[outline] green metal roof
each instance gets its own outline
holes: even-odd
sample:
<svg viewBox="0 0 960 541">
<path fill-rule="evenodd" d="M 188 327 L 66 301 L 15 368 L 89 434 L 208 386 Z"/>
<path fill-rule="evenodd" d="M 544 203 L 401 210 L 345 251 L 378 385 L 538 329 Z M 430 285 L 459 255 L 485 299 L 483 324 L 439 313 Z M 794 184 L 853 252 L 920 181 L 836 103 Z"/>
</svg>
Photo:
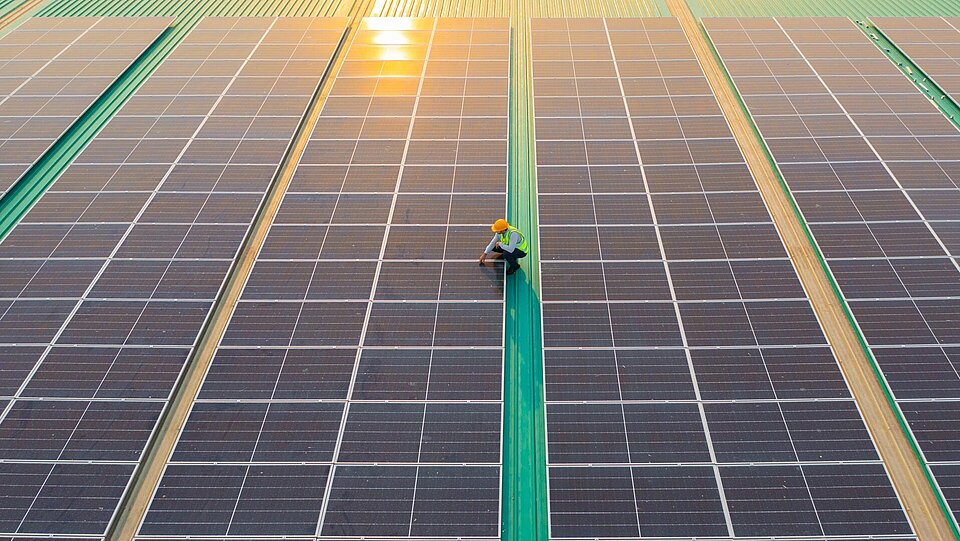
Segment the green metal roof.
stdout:
<svg viewBox="0 0 960 541">
<path fill-rule="evenodd" d="M 24 0 L 0 0 L 0 17 L 4 16 L 8 13 L 15 9 L 22 4 L 23 4 Z"/>
<path fill-rule="evenodd" d="M 629 17 L 668 16 L 669 12 L 663 0 L 581 0 L 577 1 L 561 0 L 557 1 L 529 0 L 380 0 L 375 4 L 372 12 L 372 16 L 429 17 L 437 16 L 450 17 L 511 17 L 521 20 L 534 17 Z"/>
<path fill-rule="evenodd" d="M 37 12 L 37 16 L 178 16 L 178 26 L 198 19 L 205 16 L 336 16 L 341 14 L 341 10 L 349 9 L 352 2 L 348 0 L 51 0 Z"/>
<path fill-rule="evenodd" d="M 695 15 L 701 17 L 737 16 L 741 17 L 756 16 L 838 16 L 859 19 L 870 16 L 960 16 L 960 3 L 955 0 L 688 0 L 688 4 Z"/>
<path fill-rule="evenodd" d="M 38 12 L 37 16 L 173 16 L 191 18 L 207 16 L 344 16 L 353 4 L 351 0 L 88 0 L 51 0 Z M 535 0 L 379 0 L 374 3 L 371 16 L 433 17 L 438 16 L 457 17 L 596 17 L 600 16 L 627 17 L 669 15 L 663 0 L 602 0 L 558 1 L 550 2 Z M 23 0 L 0 0 L 0 7 L 5 3 L 18 4 Z"/>
</svg>

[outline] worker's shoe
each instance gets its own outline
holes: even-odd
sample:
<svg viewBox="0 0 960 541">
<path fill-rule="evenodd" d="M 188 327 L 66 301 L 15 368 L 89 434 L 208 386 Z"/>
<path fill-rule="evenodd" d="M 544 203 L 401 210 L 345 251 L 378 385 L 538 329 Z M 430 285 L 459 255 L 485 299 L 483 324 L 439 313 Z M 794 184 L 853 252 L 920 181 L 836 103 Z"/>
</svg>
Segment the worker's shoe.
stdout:
<svg viewBox="0 0 960 541">
<path fill-rule="evenodd" d="M 519 264 L 515 264 L 511 266 L 506 270 L 506 275 L 511 275 L 515 273 L 516 271 L 520 269 L 520 265 Z"/>
</svg>

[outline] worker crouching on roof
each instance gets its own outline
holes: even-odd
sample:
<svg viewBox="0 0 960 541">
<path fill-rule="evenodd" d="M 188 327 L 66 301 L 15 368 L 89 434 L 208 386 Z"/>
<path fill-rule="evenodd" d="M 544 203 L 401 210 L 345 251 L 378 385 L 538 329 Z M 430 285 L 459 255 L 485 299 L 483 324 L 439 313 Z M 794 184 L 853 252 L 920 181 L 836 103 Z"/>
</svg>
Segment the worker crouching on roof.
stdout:
<svg viewBox="0 0 960 541">
<path fill-rule="evenodd" d="M 528 243 L 525 237 L 519 230 L 512 226 L 504 219 L 499 219 L 490 227 L 495 234 L 478 261 L 483 265 L 489 255 L 492 260 L 502 256 L 509 266 L 506 271 L 507 276 L 515 273 L 520 267 L 518 260 L 526 256 L 528 251 Z"/>
</svg>

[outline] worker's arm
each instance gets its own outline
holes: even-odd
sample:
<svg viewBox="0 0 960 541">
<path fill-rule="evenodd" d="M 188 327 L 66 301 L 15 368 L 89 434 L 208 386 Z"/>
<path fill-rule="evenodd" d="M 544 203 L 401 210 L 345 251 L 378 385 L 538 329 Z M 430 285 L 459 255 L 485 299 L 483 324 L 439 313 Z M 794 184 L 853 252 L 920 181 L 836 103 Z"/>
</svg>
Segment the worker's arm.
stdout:
<svg viewBox="0 0 960 541">
<path fill-rule="evenodd" d="M 498 237 L 495 233 L 490 242 L 485 249 L 479 260 L 482 265 L 485 261 L 487 255 L 491 254 L 496 246 Z"/>
<path fill-rule="evenodd" d="M 492 253 L 497 244 L 499 235 L 495 233 L 493 237 L 485 249 L 484 254 L 488 254 Z"/>
</svg>

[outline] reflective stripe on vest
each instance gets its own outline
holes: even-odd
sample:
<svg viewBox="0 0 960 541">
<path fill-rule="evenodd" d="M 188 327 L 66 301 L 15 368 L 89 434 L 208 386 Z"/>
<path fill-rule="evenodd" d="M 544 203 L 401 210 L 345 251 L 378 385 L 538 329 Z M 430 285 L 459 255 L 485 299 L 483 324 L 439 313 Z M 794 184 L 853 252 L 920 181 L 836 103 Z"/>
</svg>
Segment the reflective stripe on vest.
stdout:
<svg viewBox="0 0 960 541">
<path fill-rule="evenodd" d="M 520 250 L 527 254 L 528 250 L 528 244 L 523 234 L 519 230 L 514 227 L 510 226 L 505 232 L 499 234 L 500 238 L 500 245 L 509 245 L 511 233 L 516 232 L 520 237 L 520 243 L 514 248 Z"/>
</svg>

